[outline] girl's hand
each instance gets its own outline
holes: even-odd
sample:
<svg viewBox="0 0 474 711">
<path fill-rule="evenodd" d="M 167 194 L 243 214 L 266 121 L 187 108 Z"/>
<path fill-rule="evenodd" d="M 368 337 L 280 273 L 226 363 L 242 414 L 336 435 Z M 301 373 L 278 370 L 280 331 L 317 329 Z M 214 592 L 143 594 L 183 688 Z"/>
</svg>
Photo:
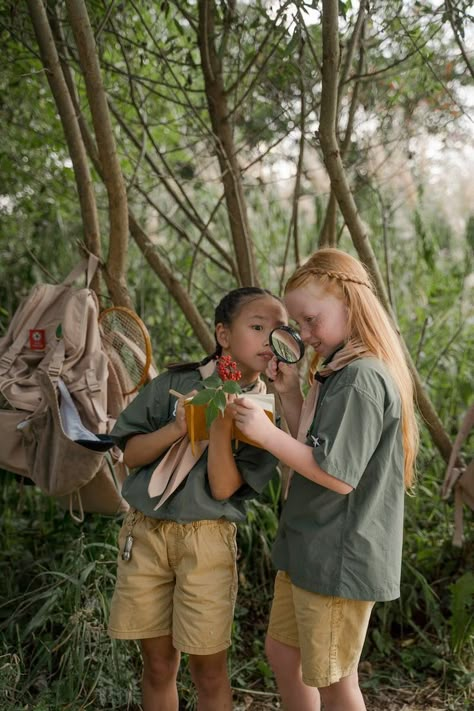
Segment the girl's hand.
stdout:
<svg viewBox="0 0 474 711">
<path fill-rule="evenodd" d="M 226 393 L 227 404 L 223 416 L 220 412 L 219 414 L 212 423 L 209 431 L 211 436 L 225 434 L 230 438 L 233 424 L 233 413 L 230 408 L 230 404 L 236 399 L 236 395 Z"/>
<path fill-rule="evenodd" d="M 239 397 L 227 408 L 232 412 L 234 420 L 239 429 L 250 439 L 256 442 L 262 446 L 265 446 L 265 442 L 268 436 L 275 427 L 263 409 L 255 403 L 249 399 L 244 397 Z"/>
<path fill-rule="evenodd" d="M 184 436 L 187 432 L 187 428 L 185 412 L 185 403 L 186 399 L 190 398 L 197 394 L 198 390 L 192 390 L 192 391 L 182 396 L 178 399 L 177 404 L 175 420 L 175 426 L 177 438 Z"/>
<path fill-rule="evenodd" d="M 266 369 L 266 375 L 272 382 L 275 391 L 282 395 L 290 393 L 294 391 L 299 393 L 300 389 L 299 377 L 297 368 L 295 365 L 291 365 L 278 361 L 276 357 L 274 357 L 269 362 Z"/>
</svg>

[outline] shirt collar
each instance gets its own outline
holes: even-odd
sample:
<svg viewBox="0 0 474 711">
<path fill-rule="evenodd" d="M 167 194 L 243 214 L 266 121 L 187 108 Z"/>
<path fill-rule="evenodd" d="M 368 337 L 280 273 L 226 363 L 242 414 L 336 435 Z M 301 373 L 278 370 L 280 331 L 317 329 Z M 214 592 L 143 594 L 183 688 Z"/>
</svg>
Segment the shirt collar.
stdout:
<svg viewBox="0 0 474 711">
<path fill-rule="evenodd" d="M 332 361 L 335 356 L 346 344 L 345 341 L 335 348 L 335 349 L 323 362 L 323 366 L 327 365 Z"/>
</svg>

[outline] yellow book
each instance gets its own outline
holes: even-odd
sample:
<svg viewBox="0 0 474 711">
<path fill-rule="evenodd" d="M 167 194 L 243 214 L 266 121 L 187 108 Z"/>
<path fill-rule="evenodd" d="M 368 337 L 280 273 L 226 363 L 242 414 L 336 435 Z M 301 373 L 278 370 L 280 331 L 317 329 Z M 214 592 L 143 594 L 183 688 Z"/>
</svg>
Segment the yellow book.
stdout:
<svg viewBox="0 0 474 711">
<path fill-rule="evenodd" d="M 208 404 L 197 405 L 192 403 L 190 398 L 185 404 L 185 411 L 188 433 L 194 455 L 194 442 L 209 439 L 209 433 L 206 424 L 206 419 L 205 412 Z M 271 421 L 275 423 L 275 398 L 273 394 L 259 394 L 245 393 L 241 396 L 251 400 L 263 408 Z M 259 447 L 261 446 L 242 433 L 234 423 L 232 431 L 232 439 L 253 445 Z"/>
</svg>

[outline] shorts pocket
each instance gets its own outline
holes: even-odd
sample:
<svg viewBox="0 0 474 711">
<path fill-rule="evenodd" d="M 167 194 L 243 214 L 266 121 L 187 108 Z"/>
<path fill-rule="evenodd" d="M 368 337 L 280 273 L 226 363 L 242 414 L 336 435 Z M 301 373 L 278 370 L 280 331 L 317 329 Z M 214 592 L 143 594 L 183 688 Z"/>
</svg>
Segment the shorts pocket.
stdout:
<svg viewBox="0 0 474 711">
<path fill-rule="evenodd" d="M 236 538 L 237 528 L 235 523 L 227 521 L 221 521 L 217 524 L 220 535 L 226 546 L 232 554 L 234 561 L 237 557 L 237 543 Z"/>
</svg>

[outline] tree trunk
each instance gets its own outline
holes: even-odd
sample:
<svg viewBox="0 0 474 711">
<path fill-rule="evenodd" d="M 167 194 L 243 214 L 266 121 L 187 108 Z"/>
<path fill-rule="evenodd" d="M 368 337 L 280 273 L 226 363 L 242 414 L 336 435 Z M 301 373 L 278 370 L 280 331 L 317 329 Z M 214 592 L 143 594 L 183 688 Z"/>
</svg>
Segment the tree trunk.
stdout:
<svg viewBox="0 0 474 711">
<path fill-rule="evenodd" d="M 199 16 L 198 39 L 209 114 L 214 135 L 215 147 L 221 173 L 233 242 L 236 256 L 241 284 L 247 286 L 258 284 L 255 261 L 248 222 L 240 169 L 237 158 L 222 75 L 222 65 L 215 48 L 215 5 L 214 0 L 199 0 Z"/>
<path fill-rule="evenodd" d="M 337 112 L 339 49 L 338 14 L 338 0 L 322 0 L 322 21 L 323 55 L 321 107 L 319 135 L 324 161 L 331 181 L 331 185 L 359 256 L 372 275 L 380 300 L 395 324 L 395 317 L 389 302 L 387 291 L 365 227 L 359 215 L 346 175 L 339 150 L 336 134 L 336 118 Z M 447 462 L 452 448 L 451 442 L 426 392 L 403 339 L 401 339 L 414 382 L 417 405 L 429 431 L 433 441 Z"/>
<path fill-rule="evenodd" d="M 104 183 L 107 191 L 109 212 L 109 248 L 104 276 L 114 304 L 134 308 L 126 284 L 126 269 L 129 233 L 127 196 L 123 176 L 117 154 L 115 142 L 93 33 L 84 0 L 66 0 L 69 21 L 72 28 L 78 52 L 97 142 L 100 160 L 103 170 Z"/>
<path fill-rule="evenodd" d="M 343 88 L 349 74 L 353 59 L 356 46 L 360 43 L 363 38 L 367 6 L 367 0 L 362 0 L 360 5 L 356 22 L 350 39 L 348 45 L 341 74 L 337 82 L 337 89 L 335 127 L 336 140 L 338 140 L 338 125 L 339 113 Z M 319 237 L 319 247 L 327 246 L 332 247 L 337 246 L 337 201 L 334 192 L 331 186 L 325 218 Z M 340 151 L 341 158 L 344 158 L 346 151 L 349 146 L 358 94 L 358 83 L 356 83 L 352 96 L 348 119 L 344 139 Z M 363 63 L 363 51 L 361 51 L 361 56 L 360 63 Z"/>
<path fill-rule="evenodd" d="M 41 0 L 28 0 L 29 11 L 39 48 L 47 79 L 53 95 L 63 128 L 74 171 L 78 194 L 84 232 L 84 240 L 87 249 L 100 258 L 101 254 L 100 232 L 96 201 L 86 152 L 82 138 L 75 109 L 69 93 L 61 67 L 58 54 L 44 4 Z M 92 286 L 97 289 L 98 284 L 95 278 Z"/>
</svg>

